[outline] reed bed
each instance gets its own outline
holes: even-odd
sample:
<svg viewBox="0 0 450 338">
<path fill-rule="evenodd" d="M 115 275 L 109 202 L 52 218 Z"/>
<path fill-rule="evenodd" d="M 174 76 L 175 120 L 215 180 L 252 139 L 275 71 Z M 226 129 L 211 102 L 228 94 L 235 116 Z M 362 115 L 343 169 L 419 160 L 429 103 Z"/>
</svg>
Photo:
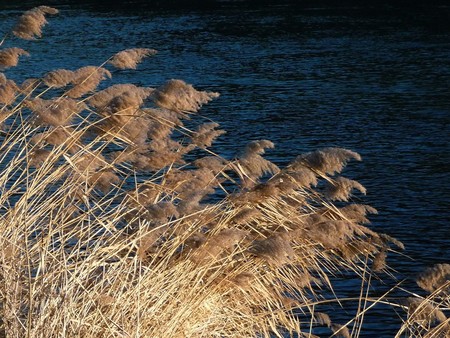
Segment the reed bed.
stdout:
<svg viewBox="0 0 450 338">
<path fill-rule="evenodd" d="M 253 140 L 231 160 L 209 150 L 215 139 L 225 133 L 217 123 L 207 121 L 198 113 L 202 106 L 219 97 L 218 93 L 199 90 L 181 80 L 172 79 L 156 88 L 140 87 L 130 83 L 107 86 L 112 68 L 135 69 L 149 57 L 158 57 L 154 49 L 130 49 L 119 52 L 101 65 L 87 66 L 75 70 L 61 69 L 44 71 L 40 78 L 25 79 L 20 83 L 7 78 L 7 69 L 18 65 L 23 56 L 31 57 L 25 49 L 4 46 L 18 38 L 32 40 L 40 37 L 48 15 L 55 15 L 58 11 L 52 7 L 40 6 L 24 13 L 2 43 L 0 50 L 0 121 L 2 125 L 0 140 L 0 302 L 1 310 L 0 335 L 11 337 L 265 337 L 312 336 L 316 327 L 321 327 L 332 336 L 359 337 L 364 313 L 382 298 L 372 299 L 362 291 L 357 314 L 346 323 L 334 323 L 332 315 L 316 311 L 317 306 L 323 302 L 322 290 L 333 290 L 332 277 L 350 270 L 365 283 L 374 272 L 386 271 L 386 252 L 403 244 L 387 235 L 368 229 L 368 215 L 377 212 L 371 206 L 351 202 L 351 194 L 366 194 L 362 184 L 341 175 L 347 162 L 362 160 L 356 152 L 340 148 L 327 148 L 300 155 L 282 169 L 264 157 L 265 151 L 275 146 L 268 140 Z M 438 309 L 448 306 L 448 283 L 436 287 L 426 302 Z M 401 330 L 416 335 L 418 318 L 424 305 L 416 305 Z M 440 309 L 433 330 L 443 332 L 449 321 Z"/>
</svg>

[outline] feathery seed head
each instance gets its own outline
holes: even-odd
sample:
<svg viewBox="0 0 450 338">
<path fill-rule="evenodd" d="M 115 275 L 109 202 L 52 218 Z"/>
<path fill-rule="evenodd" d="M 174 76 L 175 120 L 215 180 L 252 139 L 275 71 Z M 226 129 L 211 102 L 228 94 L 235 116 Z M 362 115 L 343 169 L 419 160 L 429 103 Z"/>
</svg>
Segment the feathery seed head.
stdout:
<svg viewBox="0 0 450 338">
<path fill-rule="evenodd" d="M 218 93 L 202 91 L 198 91 L 191 85 L 187 84 L 181 80 L 175 80 L 173 79 L 168 81 L 163 85 L 157 88 L 153 94 L 154 101 L 157 106 L 178 112 L 197 112 L 202 105 L 219 96 Z"/>
<path fill-rule="evenodd" d="M 325 190 L 325 196 L 332 200 L 343 201 L 347 201 L 349 198 L 353 189 L 357 189 L 358 190 L 365 195 L 366 191 L 365 187 L 358 182 L 341 176 L 335 179 L 331 182 L 328 182 L 327 186 Z"/>
<path fill-rule="evenodd" d="M 39 6 L 25 12 L 19 19 L 19 20 L 13 29 L 13 33 L 16 37 L 28 40 L 33 40 L 42 36 L 42 28 L 47 22 L 45 15 L 48 14 L 53 15 L 58 13 L 58 10 L 54 8 L 46 6 Z"/>
<path fill-rule="evenodd" d="M 78 98 L 86 94 L 95 90 L 102 80 L 104 80 L 107 78 L 111 78 L 111 73 L 106 69 L 101 67 L 91 66 L 88 66 L 80 68 L 73 73 L 73 78 L 70 82 L 73 86 L 67 93 L 68 96 L 72 98 Z"/>
<path fill-rule="evenodd" d="M 423 289 L 430 292 L 433 292 L 450 280 L 450 264 L 444 264 L 437 264 L 428 268 L 423 272 L 419 276 L 416 282 Z M 450 292 L 450 288 L 448 291 Z"/>
<path fill-rule="evenodd" d="M 0 78 L 0 104 L 8 105 L 12 104 L 15 100 L 19 89 L 15 82 L 11 80 L 4 78 L 4 80 Z"/>
<path fill-rule="evenodd" d="M 19 56 L 26 55 L 24 56 L 29 56 L 30 54 L 26 51 L 20 48 L 14 47 L 12 48 L 8 48 L 0 50 L 0 69 L 4 69 L 12 67 L 17 66 L 19 58 Z"/>
<path fill-rule="evenodd" d="M 63 87 L 75 80 L 75 73 L 72 71 L 64 69 L 57 69 L 59 70 L 54 70 L 49 72 L 44 76 L 42 80 L 44 84 L 50 87 L 51 86 L 57 88 Z"/>
<path fill-rule="evenodd" d="M 300 165 L 305 165 L 315 170 L 328 174 L 332 174 L 341 172 L 344 167 L 349 159 L 354 159 L 361 162 L 361 158 L 358 153 L 342 148 L 324 148 L 324 149 L 304 154 L 299 156 L 295 161 L 291 163 L 291 166 L 295 168 Z"/>
<path fill-rule="evenodd" d="M 96 93 L 88 98 L 87 102 L 93 107 L 98 109 L 102 109 L 110 104 L 112 100 L 116 97 L 120 96 L 126 92 L 132 93 L 138 97 L 142 102 L 155 90 L 151 88 L 139 87 L 132 84 L 116 84 Z"/>
<path fill-rule="evenodd" d="M 196 132 L 192 136 L 192 142 L 200 148 L 206 148 L 211 146 L 214 141 L 217 137 L 226 133 L 224 130 L 214 130 L 220 125 L 217 123 L 209 122 L 203 124 L 199 126 Z"/>
<path fill-rule="evenodd" d="M 136 69 L 138 63 L 145 57 L 154 55 L 158 52 L 154 49 L 138 48 L 130 49 L 121 51 L 114 55 L 109 62 L 113 66 L 120 69 Z"/>
<path fill-rule="evenodd" d="M 280 234 L 276 234 L 263 240 L 259 240 L 255 241 L 249 251 L 257 256 L 265 259 L 268 263 L 276 266 L 280 266 L 291 261 L 295 256 L 294 250 L 292 248 L 289 240 L 284 236 Z"/>
</svg>

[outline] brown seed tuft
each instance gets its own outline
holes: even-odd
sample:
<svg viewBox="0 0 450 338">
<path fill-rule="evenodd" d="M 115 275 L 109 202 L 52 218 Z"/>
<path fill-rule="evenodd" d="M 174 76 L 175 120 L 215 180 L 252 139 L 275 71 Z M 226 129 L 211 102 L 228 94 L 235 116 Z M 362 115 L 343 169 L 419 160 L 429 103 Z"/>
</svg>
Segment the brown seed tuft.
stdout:
<svg viewBox="0 0 450 338">
<path fill-rule="evenodd" d="M 219 96 L 219 94 L 214 92 L 198 91 L 191 85 L 185 83 L 184 81 L 172 79 L 168 81 L 163 85 L 157 88 L 153 94 L 154 101 L 157 106 L 178 112 L 197 112 L 201 107 L 204 104 Z"/>
<path fill-rule="evenodd" d="M 410 321 L 422 323 L 420 325 L 427 326 L 436 322 L 444 323 L 447 319 L 446 315 L 437 307 L 435 306 L 426 299 L 423 299 L 410 297 L 407 301 L 408 301 L 408 318 Z"/>
<path fill-rule="evenodd" d="M 43 78 L 42 80 L 44 84 L 50 87 L 51 86 L 57 88 L 63 87 L 75 80 L 75 73 L 72 71 L 64 69 L 60 69 L 52 71 L 51 71 L 46 74 Z"/>
<path fill-rule="evenodd" d="M 291 261 L 295 257 L 295 253 L 290 244 L 289 240 L 285 238 L 287 236 L 277 235 L 272 236 L 267 238 L 267 239 L 255 241 L 249 251 L 257 256 L 265 259 L 268 263 L 276 266 L 280 266 Z"/>
<path fill-rule="evenodd" d="M 51 151 L 44 149 L 38 149 L 36 150 L 35 150 L 31 153 L 30 158 L 29 164 L 32 168 L 33 167 L 39 168 L 46 160 L 50 155 L 51 153 Z"/>
<path fill-rule="evenodd" d="M 386 266 L 386 262 L 387 254 L 385 249 L 381 249 L 380 251 L 376 253 L 372 263 L 372 270 L 376 272 L 381 272 Z"/>
<path fill-rule="evenodd" d="M 314 314 L 314 318 L 316 322 L 317 322 L 321 325 L 324 325 L 328 327 L 331 327 L 331 320 L 328 314 L 320 312 L 315 312 Z"/>
<path fill-rule="evenodd" d="M 334 335 L 346 338 L 351 338 L 351 335 L 349 330 L 347 326 L 344 326 L 340 324 L 331 324 L 331 326 L 330 327 L 334 334 Z"/>
<path fill-rule="evenodd" d="M 109 295 L 105 294 L 102 294 L 98 296 L 97 301 L 100 306 L 108 306 L 113 304 L 116 300 L 115 298 Z"/>
<path fill-rule="evenodd" d="M 8 48 L 0 50 L 0 68 L 7 69 L 5 68 L 13 67 L 17 66 L 19 58 L 19 56 L 26 55 L 24 56 L 29 56 L 29 53 L 21 48 L 14 47 L 12 48 Z"/>
<path fill-rule="evenodd" d="M 206 156 L 195 160 L 193 163 L 197 168 L 202 169 L 208 169 L 215 174 L 217 174 L 225 169 L 227 162 L 226 160 L 216 156 Z"/>
<path fill-rule="evenodd" d="M 145 57 L 154 55 L 158 52 L 154 49 L 138 48 L 129 49 L 119 52 L 113 56 L 109 63 L 115 67 L 121 69 L 136 69 L 138 63 Z"/>
<path fill-rule="evenodd" d="M 68 149 L 71 153 L 75 153 L 78 149 L 78 147 L 71 143 L 75 143 L 75 136 L 73 132 L 73 129 L 65 127 L 57 127 L 55 128 L 51 128 L 48 130 L 41 133 L 38 133 L 33 136 L 30 141 L 35 144 L 49 144 L 54 146 L 58 146 L 62 144 L 65 144 L 71 147 Z"/>
<path fill-rule="evenodd" d="M 101 67 L 91 66 L 87 66 L 79 69 L 74 72 L 73 76 L 74 76 L 70 83 L 74 86 L 67 92 L 68 96 L 72 98 L 78 98 L 82 96 L 87 93 L 92 92 L 97 88 L 101 81 L 107 78 L 111 78 L 111 73 L 106 69 Z"/>
<path fill-rule="evenodd" d="M 416 282 L 423 289 L 430 292 L 433 292 L 438 289 L 447 282 L 450 281 L 450 264 L 437 264 L 428 268 L 424 272 L 420 274 Z"/>
<path fill-rule="evenodd" d="M 237 286 L 245 289 L 250 288 L 255 277 L 253 274 L 246 272 L 244 272 L 237 275 L 233 278 L 231 280 L 232 283 Z"/>
<path fill-rule="evenodd" d="M 376 209 L 370 206 L 361 204 L 350 204 L 344 207 L 343 207 L 339 210 L 343 215 L 345 218 L 356 223 L 366 224 L 370 223 L 370 222 L 366 216 L 368 214 L 377 214 L 378 212 Z"/>
<path fill-rule="evenodd" d="M 161 226 L 163 227 L 152 228 L 143 236 L 142 237 L 138 243 L 137 255 L 140 260 L 144 260 L 147 258 L 147 254 L 153 252 L 161 237 L 163 235 L 167 228 L 166 226 Z"/>
<path fill-rule="evenodd" d="M 13 29 L 13 34 L 18 37 L 24 39 L 29 40 L 33 40 L 37 37 L 42 37 L 42 28 L 47 22 L 45 15 L 48 14 L 53 15 L 58 13 L 58 10 L 54 8 L 46 6 L 39 6 L 25 12 L 20 18 L 17 24 Z"/>
<path fill-rule="evenodd" d="M 118 185 L 121 181 L 119 177 L 113 172 L 109 170 L 102 170 L 95 173 L 89 177 L 89 184 L 94 186 L 96 187 L 101 191 L 106 194 L 114 185 Z"/>
<path fill-rule="evenodd" d="M 403 243 L 395 238 L 392 237 L 386 234 L 381 233 L 380 232 L 379 237 L 385 244 L 390 243 L 394 244 L 394 245 L 403 250 L 405 249 L 405 247 Z"/>
<path fill-rule="evenodd" d="M 176 206 L 172 204 L 174 203 L 168 202 L 159 202 L 159 203 L 151 205 L 147 207 L 147 211 L 151 220 L 154 222 L 159 223 L 164 223 L 168 220 L 174 217 L 178 217 L 179 215 Z"/>
<path fill-rule="evenodd" d="M 32 110 L 36 114 L 38 118 L 37 120 L 38 124 L 44 124 L 54 126 L 62 126 L 69 125 L 74 117 L 87 107 L 85 104 L 69 98 L 59 98 L 50 100 L 46 100 L 39 98 L 34 98 L 34 99 L 26 102 L 26 106 Z"/>
<path fill-rule="evenodd" d="M 206 243 L 196 250 L 194 254 L 191 258 L 194 262 L 199 263 L 207 261 L 211 259 L 216 260 L 220 255 L 220 254 L 226 250 L 230 249 L 244 239 L 248 234 L 249 232 L 238 229 L 225 229 L 209 238 Z"/>
<path fill-rule="evenodd" d="M 349 222 L 340 220 L 328 220 L 313 224 L 305 228 L 306 235 L 315 241 L 321 244 L 326 248 L 336 248 L 346 244 L 350 238 L 352 238 L 354 231 L 353 227 Z"/>
<path fill-rule="evenodd" d="M 40 82 L 40 80 L 35 78 L 28 78 L 30 79 L 26 79 L 20 86 L 20 89 L 21 93 L 25 95 L 29 95 L 39 86 Z"/>
<path fill-rule="evenodd" d="M 142 102 L 155 90 L 151 88 L 139 87 L 132 84 L 116 84 L 96 93 L 87 100 L 88 103 L 95 108 L 102 109 L 110 104 L 113 99 L 121 95 L 126 92 L 132 93 L 136 96 L 139 97 Z"/>
<path fill-rule="evenodd" d="M 206 148 L 211 146 L 214 141 L 217 137 L 226 133 L 224 130 L 215 130 L 219 125 L 218 123 L 208 122 L 210 123 L 205 123 L 199 126 L 196 132 L 193 133 L 192 138 L 192 142 L 196 145 L 201 148 Z"/>
<path fill-rule="evenodd" d="M 301 166 L 306 166 L 311 168 L 319 172 L 330 174 L 338 173 L 342 171 L 346 164 L 349 159 L 354 159 L 361 162 L 361 156 L 357 153 L 346 149 L 340 148 L 324 148 L 324 149 L 308 153 L 301 155 L 290 165 L 294 168 Z"/>
<path fill-rule="evenodd" d="M 243 178 L 243 183 L 244 187 L 250 187 L 254 186 L 258 179 L 262 176 L 267 173 L 278 173 L 280 170 L 276 165 L 260 156 L 265 153 L 265 149 L 270 148 L 274 148 L 274 144 L 270 141 L 266 140 L 256 140 L 258 141 L 253 141 L 248 144 L 247 145 L 242 155 L 238 157 L 238 165 L 244 170 L 241 174 Z"/>
<path fill-rule="evenodd" d="M 364 186 L 362 186 L 359 182 L 343 177 L 338 177 L 331 182 L 329 182 L 325 190 L 325 196 L 332 200 L 341 201 L 347 201 L 349 198 L 353 189 L 358 189 L 361 193 L 366 194 L 366 190 Z"/>
<path fill-rule="evenodd" d="M 11 105 L 15 100 L 19 89 L 15 82 L 13 80 L 9 80 L 5 78 L 0 78 L 0 104 L 9 105 Z"/>
<path fill-rule="evenodd" d="M 298 187 L 304 187 L 308 188 L 312 186 L 316 186 L 318 181 L 317 176 L 308 168 L 304 167 L 300 167 L 295 170 L 288 170 L 287 172 L 292 178 L 294 180 Z"/>
<path fill-rule="evenodd" d="M 258 215 L 260 215 L 260 211 L 256 208 L 246 207 L 239 211 L 230 221 L 236 224 L 243 224 L 248 222 L 253 218 Z"/>
</svg>

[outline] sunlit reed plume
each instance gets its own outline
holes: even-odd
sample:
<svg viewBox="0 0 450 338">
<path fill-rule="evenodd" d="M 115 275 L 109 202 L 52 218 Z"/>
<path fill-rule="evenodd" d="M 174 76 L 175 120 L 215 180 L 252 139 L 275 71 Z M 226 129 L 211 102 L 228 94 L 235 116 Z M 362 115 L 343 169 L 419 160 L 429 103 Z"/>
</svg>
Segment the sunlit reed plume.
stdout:
<svg viewBox="0 0 450 338">
<path fill-rule="evenodd" d="M 195 112 L 199 110 L 202 105 L 219 96 L 219 94 L 214 92 L 198 91 L 191 85 L 187 84 L 181 80 L 175 80 L 173 79 L 168 81 L 163 85 L 157 88 L 153 95 L 154 100 L 157 105 L 163 108 L 166 108 L 178 112 Z"/>
<path fill-rule="evenodd" d="M 114 55 L 109 62 L 113 66 L 120 69 L 136 69 L 138 63 L 140 63 L 143 58 L 154 55 L 158 52 L 153 49 L 139 48 L 130 49 L 124 50 Z"/>
<path fill-rule="evenodd" d="M 417 284 L 423 289 L 430 292 L 433 292 L 450 280 L 450 264 L 447 264 L 437 264 L 431 267 L 427 268 L 424 272 L 420 274 L 417 280 Z M 449 297 L 450 295 L 450 287 L 449 289 Z"/>
<path fill-rule="evenodd" d="M 7 79 L 3 76 L 4 77 L 0 77 L 0 104 L 7 105 L 8 105 L 12 104 L 15 100 L 17 93 L 19 89 L 15 82 L 12 80 Z"/>
<path fill-rule="evenodd" d="M 29 53 L 21 48 L 14 47 L 12 48 L 8 48 L 0 50 L 0 69 L 4 69 L 17 66 L 18 64 L 19 56 L 29 56 Z"/>
<path fill-rule="evenodd" d="M 46 6 L 39 6 L 28 11 L 23 14 L 16 25 L 13 29 L 13 34 L 18 37 L 24 39 L 28 40 L 32 40 L 36 38 L 42 36 L 42 28 L 47 22 L 45 15 L 48 14 L 53 15 L 58 13 L 58 10 L 54 8 Z"/>
</svg>

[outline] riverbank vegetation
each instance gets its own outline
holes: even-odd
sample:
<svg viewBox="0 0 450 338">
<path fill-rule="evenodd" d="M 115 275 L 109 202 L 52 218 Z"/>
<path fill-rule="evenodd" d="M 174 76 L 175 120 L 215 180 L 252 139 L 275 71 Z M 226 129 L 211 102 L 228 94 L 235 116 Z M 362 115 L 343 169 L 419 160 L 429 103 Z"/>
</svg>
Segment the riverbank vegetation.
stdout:
<svg viewBox="0 0 450 338">
<path fill-rule="evenodd" d="M 439 337 L 448 331 L 449 285 L 450 265 L 443 264 L 426 271 L 419 279 L 418 284 L 432 294 L 427 298 L 412 297 L 407 303 L 392 303 L 388 298 L 389 291 L 376 297 L 369 296 L 370 280 L 379 274 L 389 273 L 385 260 L 387 252 L 404 248 L 402 243 L 387 235 L 375 232 L 368 227 L 370 214 L 377 213 L 373 207 L 352 201 L 352 195 L 364 195 L 367 191 L 361 184 L 341 174 L 347 164 L 355 165 L 362 159 L 357 152 L 341 148 L 326 148 L 300 155 L 282 169 L 263 156 L 276 145 L 265 139 L 249 141 L 245 148 L 237 150 L 235 158 L 225 158 L 209 149 L 217 137 L 227 137 L 221 127 L 200 114 L 200 107 L 219 97 L 219 93 L 201 90 L 181 80 L 171 79 L 155 88 L 141 87 L 131 83 L 109 85 L 113 70 L 138 69 L 140 63 L 158 55 L 155 49 L 137 48 L 120 51 L 102 64 L 73 69 L 44 69 L 41 77 L 16 80 L 8 79 L 8 68 L 19 66 L 22 58 L 34 56 L 14 45 L 18 39 L 31 40 L 40 38 L 48 16 L 59 13 L 55 8 L 40 6 L 24 13 L 3 40 L 0 49 L 0 120 L 2 127 L 0 139 L 0 302 L 1 310 L 0 335 L 11 337 L 256 337 L 314 336 L 319 330 L 320 334 L 350 337 L 364 336 L 362 327 L 365 313 L 375 305 L 383 303 L 406 310 L 407 316 L 399 333 L 415 337 Z M 335 322 L 333 314 L 320 311 L 321 305 L 333 302 L 338 306 L 349 300 L 338 297 L 324 298 L 324 294 L 333 295 L 334 280 L 346 273 L 361 280 L 360 296 L 353 300 L 357 308 L 347 322 Z"/>
</svg>

